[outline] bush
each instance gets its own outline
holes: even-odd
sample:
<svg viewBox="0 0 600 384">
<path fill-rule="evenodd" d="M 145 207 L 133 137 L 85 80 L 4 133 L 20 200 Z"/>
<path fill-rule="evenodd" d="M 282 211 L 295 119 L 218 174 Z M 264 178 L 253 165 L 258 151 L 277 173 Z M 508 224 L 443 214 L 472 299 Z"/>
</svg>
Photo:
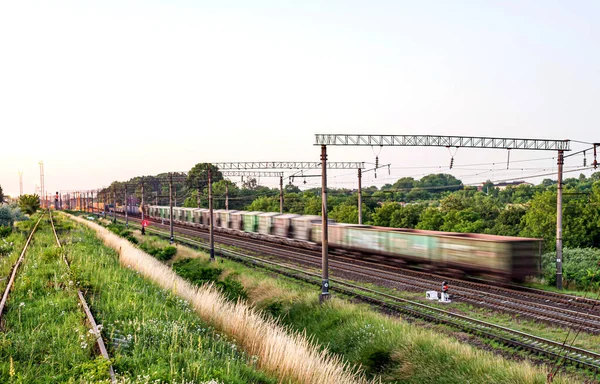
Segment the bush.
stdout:
<svg viewBox="0 0 600 384">
<path fill-rule="evenodd" d="M 11 227 L 13 226 L 14 220 L 14 216 L 12 211 L 9 206 L 0 206 L 0 226 Z"/>
<path fill-rule="evenodd" d="M 32 214 L 36 212 L 40 207 L 39 195 L 35 194 L 33 195 L 27 194 L 19 197 L 18 204 L 21 210 L 27 214 Z"/>
<path fill-rule="evenodd" d="M 177 252 L 177 248 L 173 246 L 167 246 L 162 248 L 153 244 L 149 242 L 145 242 L 140 244 L 140 248 L 147 253 L 162 261 L 166 261 L 171 259 Z"/>
<path fill-rule="evenodd" d="M 591 248 L 565 248 L 563 251 L 563 279 L 566 284 L 570 284 L 580 289 L 590 289 L 588 288 L 600 289 L 600 268 L 598 263 L 600 262 L 600 250 Z M 550 252 L 542 255 L 542 275 L 550 286 L 556 286 L 556 252 Z"/>
<path fill-rule="evenodd" d="M 12 233 L 12 226 L 0 226 L 0 238 L 2 238 L 6 237 Z"/>
<path fill-rule="evenodd" d="M 248 293 L 240 282 L 236 280 L 234 276 L 230 275 L 223 280 L 218 280 L 224 270 L 210 266 L 209 262 L 198 259 L 184 259 L 173 264 L 174 271 L 180 276 L 195 284 L 200 285 L 208 283 L 214 283 L 217 288 L 230 300 L 235 301 L 248 298 Z"/>
</svg>

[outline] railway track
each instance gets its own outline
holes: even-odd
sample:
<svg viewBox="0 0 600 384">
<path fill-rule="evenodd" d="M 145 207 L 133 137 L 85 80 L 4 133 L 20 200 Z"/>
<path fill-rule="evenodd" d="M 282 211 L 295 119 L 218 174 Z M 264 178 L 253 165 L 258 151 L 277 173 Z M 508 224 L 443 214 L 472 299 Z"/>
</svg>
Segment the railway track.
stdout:
<svg viewBox="0 0 600 384">
<path fill-rule="evenodd" d="M 42 215 L 38 220 L 32 230 L 28 236 L 26 243 L 19 257 L 11 269 L 10 276 L 1 300 L 0 301 L 0 320 L 1 320 L 8 298 L 10 292 L 16 278 L 17 273 L 20 266 L 23 261 L 28 247 L 38 226 L 42 219 L 44 215 Z"/>
<path fill-rule="evenodd" d="M 410 317 L 448 325 L 471 334 L 493 340 L 514 348 L 528 350 L 534 354 L 554 360 L 563 360 L 567 363 L 591 370 L 597 375 L 600 371 L 600 353 L 571 346 L 563 343 L 533 335 L 438 308 L 358 285 L 342 279 L 335 278 L 330 280 L 334 283 L 333 290 L 357 297 L 364 301 L 398 312 Z M 267 269 L 320 286 L 321 282 L 320 274 L 309 272 L 294 265 L 279 262 L 226 249 L 215 250 L 224 256 Z M 196 247 L 207 248 L 207 243 L 185 237 L 179 241 Z M 164 232 L 153 229 L 149 232 L 155 232 L 164 236 Z"/>
<path fill-rule="evenodd" d="M 20 266 L 23 262 L 29 245 L 41 221 L 46 214 L 45 211 L 38 220 L 28 236 L 27 240 L 19 257 L 13 266 L 10 273 L 10 278 L 6 287 L 0 303 L 0 321 L 5 308 L 9 294 L 16 279 L 16 276 Z M 97 325 L 81 290 L 78 290 L 78 298 L 84 310 L 96 339 L 101 354 L 105 359 L 110 360 L 108 354 Z M 51 211 L 48 210 L 49 219 L 58 248 L 62 248 L 54 223 Z M 109 371 L 112 383 L 116 383 L 116 378 L 111 364 Z M 70 271 L 70 265 L 63 251 L 62 258 Z"/>
<path fill-rule="evenodd" d="M 78 299 L 85 313 L 96 341 L 99 350 L 102 357 L 110 362 L 110 358 L 98 327 L 93 315 L 90 310 L 82 291 L 77 288 Z M 62 245 L 59 239 L 54 223 L 51 210 L 49 213 L 49 217 L 53 232 L 58 248 L 62 249 Z M 109 366 L 109 372 L 112 383 L 116 383 L 116 377 L 111 363 Z M 70 265 L 65 253 L 62 251 L 62 258 L 67 267 L 68 271 L 72 271 Z"/>
<path fill-rule="evenodd" d="M 592 334 L 600 334 L 600 302 L 593 300 L 585 300 L 568 295 L 551 293 L 547 296 L 537 291 L 518 291 L 514 289 L 449 278 L 429 273 L 400 268 L 387 265 L 383 267 L 377 263 L 335 254 L 330 257 L 330 268 L 334 274 L 350 276 L 355 280 L 367 281 L 386 286 L 417 292 L 439 289 L 439 283 L 443 280 L 449 281 L 454 298 L 464 302 L 519 316 L 524 316 L 542 322 L 583 331 Z M 320 268 L 321 264 L 321 254 L 317 251 L 295 248 L 287 245 L 271 243 L 250 238 L 219 233 L 215 233 L 215 241 L 254 252 L 258 254 L 271 256 Z M 178 232 L 207 240 L 209 234 L 199 229 L 175 225 Z M 168 228 L 168 226 L 155 222 L 156 227 Z M 133 221 L 139 221 L 138 218 L 129 218 Z"/>
</svg>

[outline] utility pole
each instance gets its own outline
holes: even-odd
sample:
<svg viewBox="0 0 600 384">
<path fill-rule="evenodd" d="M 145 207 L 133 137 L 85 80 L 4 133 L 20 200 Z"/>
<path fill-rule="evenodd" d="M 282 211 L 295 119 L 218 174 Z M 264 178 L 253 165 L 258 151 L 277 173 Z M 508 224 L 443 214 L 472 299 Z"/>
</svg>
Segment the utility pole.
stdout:
<svg viewBox="0 0 600 384">
<path fill-rule="evenodd" d="M 280 200 L 280 214 L 283 214 L 284 195 L 283 192 L 283 176 L 280 176 Z"/>
<path fill-rule="evenodd" d="M 113 223 L 116 223 L 116 195 L 115 186 L 113 185 L 113 219 Z"/>
<path fill-rule="evenodd" d="M 557 163 L 558 167 L 557 201 L 557 210 L 556 233 L 556 279 L 557 289 L 563 289 L 562 280 L 562 243 L 562 202 L 563 176 L 564 154 L 564 150 L 559 150 Z"/>
<path fill-rule="evenodd" d="M 144 179 L 142 176 L 141 181 L 141 220 L 144 221 Z"/>
<path fill-rule="evenodd" d="M 209 218 L 210 230 L 210 261 L 215 261 L 214 250 L 214 225 L 213 206 L 212 183 L 212 173 L 211 169 L 212 165 L 209 163 L 208 172 L 208 180 L 209 202 L 209 214 L 210 220 Z"/>
<path fill-rule="evenodd" d="M 201 187 L 200 180 L 197 180 L 198 184 L 197 197 L 197 208 L 201 208 L 201 197 L 200 199 L 201 193 Z"/>
<path fill-rule="evenodd" d="M 358 171 L 358 225 L 362 224 L 362 169 L 359 168 Z"/>
<path fill-rule="evenodd" d="M 23 172 L 21 171 L 18 172 L 19 176 L 19 180 L 20 192 L 19 196 L 22 196 L 23 194 L 23 181 L 22 183 Z"/>
<path fill-rule="evenodd" d="M 169 218 L 170 224 L 170 242 L 172 245 L 174 241 L 173 228 L 173 193 L 172 195 L 173 189 L 173 179 L 171 171 L 169 174 L 169 196 L 170 216 L 170 220 Z"/>
<path fill-rule="evenodd" d="M 228 210 L 229 210 L 229 195 L 228 182 L 226 179 L 225 184 L 225 209 Z"/>
<path fill-rule="evenodd" d="M 330 286 L 329 282 L 328 263 L 328 228 L 327 217 L 328 219 L 327 210 L 327 154 L 326 145 L 321 145 L 321 151 L 322 183 L 322 258 L 322 291 L 320 297 L 320 302 L 322 303 L 330 298 L 329 288 Z"/>
<path fill-rule="evenodd" d="M 175 185 L 174 192 L 174 206 L 177 207 L 177 188 Z"/>
<path fill-rule="evenodd" d="M 108 193 L 107 189 L 105 189 L 103 193 L 103 215 L 105 220 L 106 218 L 106 212 L 108 201 L 107 193 Z"/>
<path fill-rule="evenodd" d="M 40 168 L 40 197 L 42 200 L 42 208 L 45 208 L 44 191 L 44 170 L 43 161 L 41 161 L 39 162 Z"/>
<path fill-rule="evenodd" d="M 128 227 L 128 200 L 127 189 L 127 185 L 126 182 L 124 188 L 125 196 L 125 213 L 126 227 Z"/>
</svg>

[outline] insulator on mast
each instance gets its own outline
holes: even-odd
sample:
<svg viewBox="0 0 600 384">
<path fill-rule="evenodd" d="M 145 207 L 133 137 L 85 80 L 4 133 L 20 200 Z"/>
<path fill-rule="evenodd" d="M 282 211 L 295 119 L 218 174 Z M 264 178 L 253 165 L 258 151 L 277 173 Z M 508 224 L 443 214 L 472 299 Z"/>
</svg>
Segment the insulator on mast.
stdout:
<svg viewBox="0 0 600 384">
<path fill-rule="evenodd" d="M 450 163 L 449 169 L 452 169 L 453 167 L 454 159 L 452 156 Z"/>
<path fill-rule="evenodd" d="M 583 151 L 583 157 L 584 155 L 583 162 L 583 167 L 586 167 L 587 163 L 586 155 L 586 151 Z"/>
</svg>

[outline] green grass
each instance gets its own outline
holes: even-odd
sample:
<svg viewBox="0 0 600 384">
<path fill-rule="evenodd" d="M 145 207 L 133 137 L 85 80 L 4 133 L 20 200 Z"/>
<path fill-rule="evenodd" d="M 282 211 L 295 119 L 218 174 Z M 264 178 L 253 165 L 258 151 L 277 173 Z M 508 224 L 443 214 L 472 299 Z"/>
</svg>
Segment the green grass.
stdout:
<svg viewBox="0 0 600 384">
<path fill-rule="evenodd" d="M 92 366 L 95 359 L 93 352 L 93 339 L 85 325 L 85 315 L 78 306 L 75 284 L 54 245 L 54 238 L 50 228 L 43 219 L 27 252 L 25 262 L 17 277 L 3 321 L 5 330 L 0 340 L 0 382 L 66 382 L 72 377 L 81 377 L 84 367 Z M 105 377 L 86 377 L 91 380 Z M 108 377 L 108 370 L 103 374 Z"/>
<path fill-rule="evenodd" d="M 52 246 L 54 240 L 49 226 L 44 220 L 35 236 L 24 267 L 17 279 L 17 285 L 11 294 L 9 310 L 6 315 L 5 330 L 0 339 L 0 382 L 88 382 L 108 379 L 107 363 L 96 357 L 94 342 L 85 323 L 85 316 L 78 304 L 75 286 L 82 288 L 97 322 L 102 325 L 102 333 L 119 379 L 126 382 L 176 382 L 197 383 L 212 380 L 229 383 L 276 383 L 276 379 L 255 368 L 255 360 L 240 351 L 236 344 L 201 321 L 186 302 L 140 277 L 136 272 L 120 266 L 116 252 L 104 246 L 90 230 L 59 220 L 57 227 L 63 229 L 61 235 L 72 269 L 70 274 Z"/>
<path fill-rule="evenodd" d="M 319 305 L 316 295 L 318 288 L 313 285 L 301 282 L 225 259 L 219 259 L 218 267 L 207 263 L 208 255 L 199 251 L 200 258 L 188 263 L 196 267 L 196 272 L 202 277 L 209 273 L 206 268 L 215 268 L 224 273 L 238 276 L 248 292 L 249 300 L 264 311 L 279 319 L 280 323 L 298 331 L 304 331 L 332 352 L 339 354 L 352 364 L 360 364 L 371 378 L 380 376 L 384 382 L 421 383 L 476 383 L 507 382 L 546 383 L 545 370 L 506 360 L 496 355 L 457 342 L 454 337 L 460 333 L 444 327 L 425 325 L 428 329 L 416 327 L 396 318 L 390 318 L 361 304 L 352 304 L 340 297 L 325 305 Z M 499 314 L 490 320 L 495 313 L 461 304 L 459 311 L 480 312 L 479 316 L 488 321 L 497 321 L 512 325 L 512 317 Z M 555 329 L 529 321 L 523 321 L 523 329 L 528 327 L 551 334 Z M 417 294 L 399 293 L 415 300 Z M 565 377 L 554 382 L 570 382 Z M 188 272 L 177 271 L 187 278 Z"/>
</svg>

